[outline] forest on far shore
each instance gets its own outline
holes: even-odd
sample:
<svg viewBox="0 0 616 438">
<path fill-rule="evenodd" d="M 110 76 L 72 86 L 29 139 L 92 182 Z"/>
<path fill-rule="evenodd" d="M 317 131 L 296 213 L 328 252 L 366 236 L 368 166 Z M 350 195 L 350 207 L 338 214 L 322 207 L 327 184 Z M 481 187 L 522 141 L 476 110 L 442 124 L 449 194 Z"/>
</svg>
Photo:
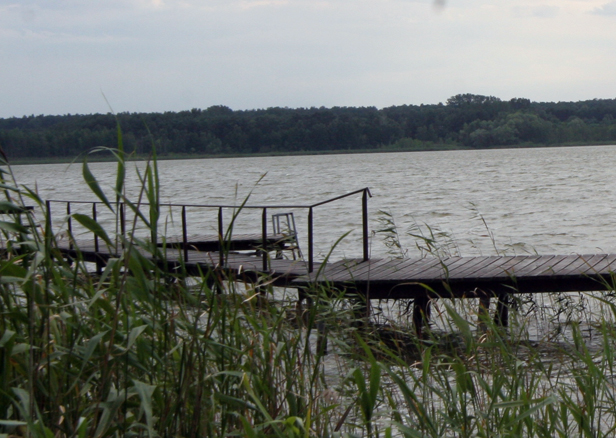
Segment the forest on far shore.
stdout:
<svg viewBox="0 0 616 438">
<path fill-rule="evenodd" d="M 451 97 L 445 104 L 392 106 L 385 108 L 365 107 L 275 108 L 235 111 L 225 106 L 220 106 L 176 112 L 73 115 L 37 115 L 0 119 L 0 145 L 9 159 L 36 159 L 73 157 L 99 146 L 117 147 L 117 121 L 121 127 L 125 151 L 147 155 L 155 144 L 158 155 L 222 155 L 349 151 L 390 150 L 416 150 L 440 148 L 490 148 L 494 147 L 616 143 L 616 99 L 598 99 L 575 102 L 540 103 L 523 98 L 515 98 L 507 101 L 491 96 L 461 94 Z"/>
</svg>

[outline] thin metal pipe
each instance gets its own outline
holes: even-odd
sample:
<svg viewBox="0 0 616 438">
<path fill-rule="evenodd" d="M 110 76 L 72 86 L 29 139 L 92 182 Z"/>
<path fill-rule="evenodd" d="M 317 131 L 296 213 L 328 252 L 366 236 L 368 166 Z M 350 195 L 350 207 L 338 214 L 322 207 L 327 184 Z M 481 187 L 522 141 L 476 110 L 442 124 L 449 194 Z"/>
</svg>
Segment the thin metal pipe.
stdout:
<svg viewBox="0 0 616 438">
<path fill-rule="evenodd" d="M 366 190 L 370 197 L 371 195 L 369 189 L 370 188 L 364 188 L 346 194 L 317 203 L 310 206 L 311 207 L 315 207 L 319 206 L 347 197 L 363 192 L 364 192 L 365 194 Z"/>
<path fill-rule="evenodd" d="M 368 230 L 368 189 L 364 189 L 362 200 L 362 217 L 363 239 L 363 260 L 368 262 L 369 258 L 369 253 Z"/>
<path fill-rule="evenodd" d="M 263 271 L 266 272 L 268 271 L 268 257 L 267 234 L 267 208 L 263 208 L 262 215 L 262 243 L 263 247 L 262 256 L 262 263 Z"/>
<path fill-rule="evenodd" d="M 180 207 L 184 206 L 189 207 L 216 208 L 252 209 L 260 209 L 265 208 L 276 209 L 289 208 L 306 209 L 319 206 L 366 191 L 367 191 L 370 197 L 372 196 L 370 193 L 369 188 L 363 188 L 358 190 L 342 195 L 314 204 L 293 204 L 271 205 L 232 205 L 210 204 L 184 204 L 164 203 L 158 204 L 159 206 L 170 207 Z M 74 203 L 91 203 L 91 201 L 70 201 Z M 62 200 L 49 200 L 52 202 L 67 202 Z M 142 203 L 139 205 L 150 205 L 147 203 Z"/>
<path fill-rule="evenodd" d="M 51 242 L 52 230 L 52 223 L 51 208 L 51 204 L 50 200 L 45 202 L 46 206 L 46 228 L 45 237 L 47 242 Z"/>
<path fill-rule="evenodd" d="M 187 232 L 186 207 L 184 205 L 182 208 L 182 237 L 184 258 L 184 262 L 187 263 L 188 261 L 188 253 Z"/>
<path fill-rule="evenodd" d="M 126 231 L 125 216 L 125 205 L 124 203 L 120 203 L 120 220 L 121 234 L 124 238 L 125 236 Z"/>
<path fill-rule="evenodd" d="M 309 208 L 308 221 L 308 260 L 309 258 L 308 265 L 308 273 L 312 273 L 314 269 L 314 264 L 313 241 L 313 207 Z"/>
<path fill-rule="evenodd" d="M 95 232 L 94 235 L 94 245 L 95 251 L 98 255 L 99 249 L 99 240 L 98 236 Z M 92 203 L 92 218 L 96 223 L 97 219 L 97 214 L 96 203 Z"/>
<path fill-rule="evenodd" d="M 218 223 L 219 245 L 219 259 L 220 267 L 224 267 L 224 247 L 223 243 L 224 239 L 223 214 L 223 207 L 219 207 L 218 218 Z"/>
<path fill-rule="evenodd" d="M 71 202 L 67 200 L 67 215 L 68 219 L 67 224 L 68 228 L 69 240 L 69 249 L 71 250 L 73 249 L 72 238 L 72 225 L 71 210 L 71 206 L 70 208 Z"/>
</svg>

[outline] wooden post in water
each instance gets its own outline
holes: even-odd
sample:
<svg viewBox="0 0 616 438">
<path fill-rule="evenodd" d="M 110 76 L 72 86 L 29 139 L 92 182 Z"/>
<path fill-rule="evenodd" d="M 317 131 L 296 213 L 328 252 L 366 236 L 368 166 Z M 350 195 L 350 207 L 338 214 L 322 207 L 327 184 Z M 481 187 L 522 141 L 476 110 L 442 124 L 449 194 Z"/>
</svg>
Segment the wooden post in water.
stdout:
<svg viewBox="0 0 616 438">
<path fill-rule="evenodd" d="M 418 297 L 414 299 L 413 308 L 413 323 L 418 339 L 424 339 L 425 337 L 424 329 L 428 327 L 430 315 L 429 297 Z"/>
<path fill-rule="evenodd" d="M 486 326 L 485 321 L 489 314 L 490 300 L 490 295 L 484 291 L 478 290 L 481 294 L 479 301 L 478 318 L 478 326 L 481 331 L 486 331 Z"/>
<path fill-rule="evenodd" d="M 508 327 L 509 307 L 510 296 L 506 293 L 498 294 L 498 300 L 496 312 L 495 317 L 495 323 L 500 326 L 504 327 Z"/>
</svg>

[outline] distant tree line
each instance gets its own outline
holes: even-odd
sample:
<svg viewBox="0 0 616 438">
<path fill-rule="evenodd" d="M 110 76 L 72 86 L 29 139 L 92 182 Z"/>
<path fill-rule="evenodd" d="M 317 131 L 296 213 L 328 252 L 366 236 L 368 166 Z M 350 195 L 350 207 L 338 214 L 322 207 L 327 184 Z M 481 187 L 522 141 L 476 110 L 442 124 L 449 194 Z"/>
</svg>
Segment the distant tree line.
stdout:
<svg viewBox="0 0 616 438">
<path fill-rule="evenodd" d="M 505 101 L 495 97 L 467 94 L 452 96 L 445 104 L 429 105 L 403 105 L 379 109 L 372 107 L 275 108 L 235 111 L 223 106 L 177 112 L 76 115 L 34 116 L 0 119 L 0 145 L 9 158 L 73 157 L 97 146 L 115 147 L 117 143 L 116 116 L 122 128 L 124 146 L 127 151 L 146 155 L 156 145 L 159 154 L 196 154 L 205 155 L 367 150 L 376 149 L 406 149 L 439 144 L 477 148 L 521 145 L 586 144 L 616 142 L 616 99 L 599 99 L 577 102 L 537 103 L 520 97 Z"/>
</svg>

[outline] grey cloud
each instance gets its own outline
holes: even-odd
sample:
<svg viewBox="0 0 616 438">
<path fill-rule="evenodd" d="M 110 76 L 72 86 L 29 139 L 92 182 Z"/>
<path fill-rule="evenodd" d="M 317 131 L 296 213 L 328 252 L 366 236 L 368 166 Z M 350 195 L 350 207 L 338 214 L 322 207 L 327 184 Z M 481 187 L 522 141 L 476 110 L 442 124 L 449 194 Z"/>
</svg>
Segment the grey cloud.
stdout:
<svg viewBox="0 0 616 438">
<path fill-rule="evenodd" d="M 514 14 L 519 17 L 526 17 L 549 18 L 553 18 L 559 15 L 560 8 L 556 6 L 546 5 L 539 5 L 532 7 L 526 7 L 516 6 L 512 8 Z"/>
<path fill-rule="evenodd" d="M 533 7 L 532 13 L 534 16 L 542 18 L 552 18 L 557 16 L 559 12 L 559 8 L 557 6 L 541 5 L 534 8 Z"/>
<path fill-rule="evenodd" d="M 593 14 L 598 15 L 608 16 L 612 16 L 616 15 L 616 1 L 612 1 L 614 2 L 607 3 L 600 7 L 593 10 Z"/>
</svg>

